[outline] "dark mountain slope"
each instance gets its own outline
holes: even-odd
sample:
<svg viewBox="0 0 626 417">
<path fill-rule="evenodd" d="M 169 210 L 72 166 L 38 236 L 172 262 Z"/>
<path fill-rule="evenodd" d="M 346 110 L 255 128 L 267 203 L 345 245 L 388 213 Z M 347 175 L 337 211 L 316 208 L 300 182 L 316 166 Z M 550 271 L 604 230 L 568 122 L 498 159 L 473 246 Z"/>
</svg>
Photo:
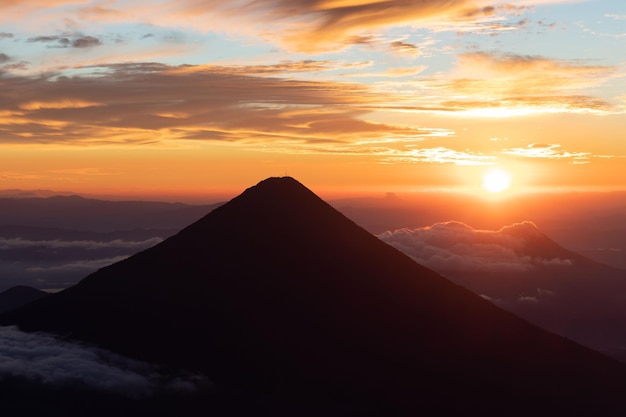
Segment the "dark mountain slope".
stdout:
<svg viewBox="0 0 626 417">
<path fill-rule="evenodd" d="M 220 389 L 238 393 L 257 414 L 288 415 L 416 415 L 420 414 L 453 415 L 481 412 L 491 415 L 619 415 L 626 410 L 620 395 L 626 390 L 626 371 L 621 364 L 534 326 L 497 307 L 418 264 L 354 224 L 292 178 L 272 178 L 262 182 L 159 245 L 92 274 L 76 286 L 1 317 L 1 324 L 18 324 L 22 329 L 51 331 L 88 341 L 133 357 L 207 373 Z"/>
</svg>

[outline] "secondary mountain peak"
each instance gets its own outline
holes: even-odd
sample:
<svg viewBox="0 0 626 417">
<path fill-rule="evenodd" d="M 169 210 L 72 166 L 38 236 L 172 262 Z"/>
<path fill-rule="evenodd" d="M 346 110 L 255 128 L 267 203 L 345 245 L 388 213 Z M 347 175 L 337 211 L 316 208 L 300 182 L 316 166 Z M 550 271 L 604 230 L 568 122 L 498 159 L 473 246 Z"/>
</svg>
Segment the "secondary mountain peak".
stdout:
<svg viewBox="0 0 626 417">
<path fill-rule="evenodd" d="M 537 227 L 534 222 L 528 221 L 523 221 L 502 227 L 499 232 L 507 234 L 518 237 L 535 238 L 533 237 L 544 236 L 542 232 Z"/>
</svg>

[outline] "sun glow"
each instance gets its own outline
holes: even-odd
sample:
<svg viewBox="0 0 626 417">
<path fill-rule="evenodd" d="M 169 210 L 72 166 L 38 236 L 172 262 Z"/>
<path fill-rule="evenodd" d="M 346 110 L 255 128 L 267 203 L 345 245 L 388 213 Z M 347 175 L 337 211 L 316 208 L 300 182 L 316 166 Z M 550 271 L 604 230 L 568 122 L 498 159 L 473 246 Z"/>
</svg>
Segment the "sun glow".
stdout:
<svg viewBox="0 0 626 417">
<path fill-rule="evenodd" d="M 505 170 L 500 168 L 496 168 L 488 171 L 483 175 L 483 180 L 482 185 L 484 189 L 491 193 L 498 193 L 502 192 L 506 190 L 510 187 L 512 178 L 510 173 Z"/>
</svg>

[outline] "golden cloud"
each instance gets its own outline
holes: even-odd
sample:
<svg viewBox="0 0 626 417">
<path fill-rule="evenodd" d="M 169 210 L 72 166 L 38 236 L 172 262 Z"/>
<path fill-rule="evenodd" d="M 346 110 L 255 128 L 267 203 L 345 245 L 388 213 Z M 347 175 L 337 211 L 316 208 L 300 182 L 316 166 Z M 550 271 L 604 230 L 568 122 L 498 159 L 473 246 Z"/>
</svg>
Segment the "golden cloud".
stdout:
<svg viewBox="0 0 626 417">
<path fill-rule="evenodd" d="M 569 160 L 574 164 L 582 164 L 589 163 L 590 159 L 593 156 L 588 152 L 572 152 L 561 149 L 561 145 L 557 144 L 531 144 L 526 147 L 519 148 L 504 149 L 501 154 L 524 158 L 533 158 L 559 160 Z"/>
<path fill-rule="evenodd" d="M 404 97 L 394 106 L 398 110 L 409 111 L 446 112 L 451 114 L 494 117 L 503 117 L 541 113 L 572 112 L 583 112 L 600 114 L 617 113 L 622 111 L 617 98 L 593 96 L 587 93 L 607 83 L 618 73 L 617 68 L 609 66 L 586 65 L 534 56 L 488 54 L 483 52 L 460 54 L 457 68 L 450 74 L 399 82 L 389 82 L 377 85 L 380 89 Z"/>
<path fill-rule="evenodd" d="M 4 143 L 84 143 L 101 144 L 150 143 L 179 139 L 198 140 L 257 141 L 288 140 L 298 143 L 352 143 L 359 140 L 393 137 L 418 139 L 431 132 L 412 127 L 366 121 L 364 117 L 371 109 L 386 101 L 393 101 L 393 97 L 379 93 L 361 84 L 317 81 L 306 81 L 270 76 L 275 73 L 325 68 L 326 63 L 307 62 L 298 63 L 281 63 L 274 66 L 264 66 L 233 68 L 206 66 L 170 66 L 152 63 L 136 64 L 120 64 L 102 67 L 87 77 L 35 77 L 5 76 L 3 80 L 3 108 L 0 114 L 0 141 Z M 246 71 L 262 75 L 245 75 Z"/>
</svg>

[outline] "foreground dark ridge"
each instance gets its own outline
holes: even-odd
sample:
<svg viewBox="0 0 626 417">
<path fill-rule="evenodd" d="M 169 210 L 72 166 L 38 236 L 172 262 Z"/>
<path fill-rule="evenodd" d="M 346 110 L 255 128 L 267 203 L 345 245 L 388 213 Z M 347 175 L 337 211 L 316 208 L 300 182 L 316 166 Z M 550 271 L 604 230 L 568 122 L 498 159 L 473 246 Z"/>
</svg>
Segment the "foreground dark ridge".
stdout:
<svg viewBox="0 0 626 417">
<path fill-rule="evenodd" d="M 222 389 L 238 394 L 255 414 L 282 415 L 351 415 L 367 413 L 375 415 L 467 415 L 477 412 L 495 416 L 516 415 L 621 415 L 626 409 L 621 397 L 626 387 L 626 370 L 621 364 L 539 328 L 499 308 L 425 268 L 357 226 L 292 178 L 269 178 L 160 244 L 93 274 L 74 287 L 0 317 L 0 324 L 18 324 L 22 329 L 50 331 L 97 344 L 123 354 L 158 363 L 204 372 Z"/>
</svg>

